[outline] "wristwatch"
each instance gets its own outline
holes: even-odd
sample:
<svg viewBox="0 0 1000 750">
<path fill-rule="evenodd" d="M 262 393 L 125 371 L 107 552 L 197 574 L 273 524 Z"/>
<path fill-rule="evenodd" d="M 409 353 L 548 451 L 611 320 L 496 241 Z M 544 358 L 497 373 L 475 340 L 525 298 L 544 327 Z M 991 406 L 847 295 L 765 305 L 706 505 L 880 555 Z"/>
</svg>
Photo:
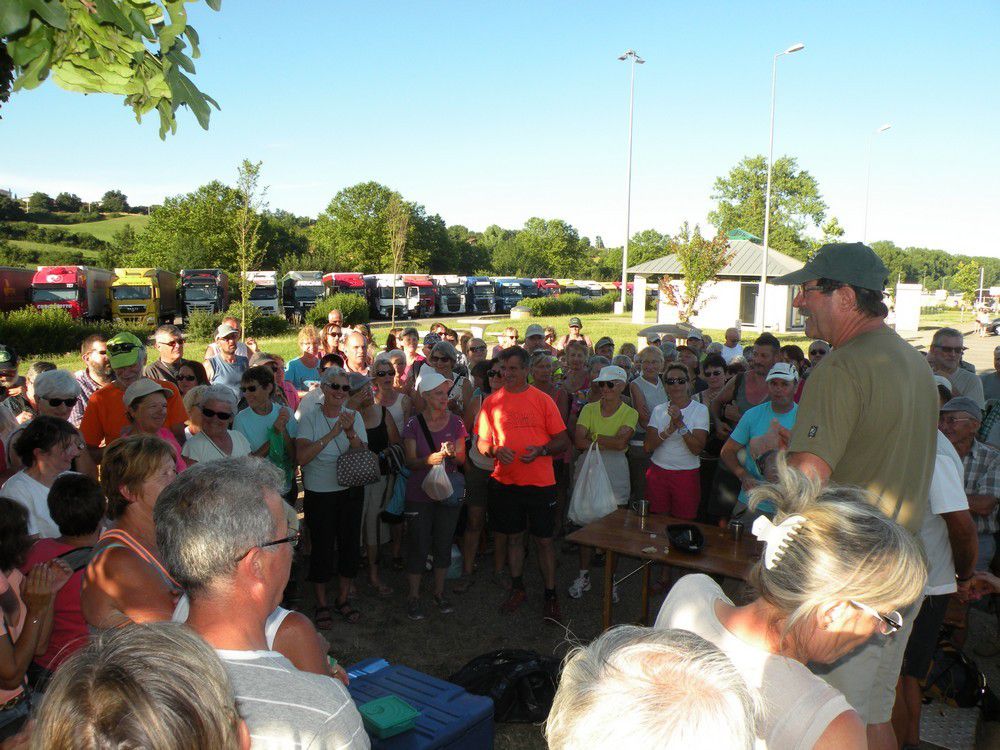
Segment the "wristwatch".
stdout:
<svg viewBox="0 0 1000 750">
<path fill-rule="evenodd" d="M 542 446 L 541 449 L 540 454 L 543 456 L 548 456 L 549 454 L 548 447 L 546 446 Z"/>
<path fill-rule="evenodd" d="M 688 435 L 691 431 L 685 426 L 681 426 L 677 431 L 682 437 Z"/>
</svg>

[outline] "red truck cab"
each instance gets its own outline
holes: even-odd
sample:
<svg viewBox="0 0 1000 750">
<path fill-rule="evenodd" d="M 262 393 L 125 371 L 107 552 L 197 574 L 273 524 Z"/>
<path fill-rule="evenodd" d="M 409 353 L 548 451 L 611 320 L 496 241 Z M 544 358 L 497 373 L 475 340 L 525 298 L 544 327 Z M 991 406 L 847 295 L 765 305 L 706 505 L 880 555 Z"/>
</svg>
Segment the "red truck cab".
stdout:
<svg viewBox="0 0 1000 750">
<path fill-rule="evenodd" d="M 419 306 L 417 314 L 421 317 L 429 317 L 434 315 L 436 310 L 436 289 L 430 275 L 403 275 L 402 279 L 406 286 L 412 286 L 417 288 L 419 292 Z"/>
<path fill-rule="evenodd" d="M 356 294 L 364 296 L 366 291 L 363 274 L 357 273 L 327 273 L 322 277 L 323 283 L 329 294 L 344 293 Z"/>
<path fill-rule="evenodd" d="M 109 290 L 115 275 L 109 270 L 81 266 L 39 266 L 32 280 L 31 301 L 36 308 L 57 307 L 64 309 L 74 318 L 97 319 L 108 317 L 110 311 Z"/>
</svg>

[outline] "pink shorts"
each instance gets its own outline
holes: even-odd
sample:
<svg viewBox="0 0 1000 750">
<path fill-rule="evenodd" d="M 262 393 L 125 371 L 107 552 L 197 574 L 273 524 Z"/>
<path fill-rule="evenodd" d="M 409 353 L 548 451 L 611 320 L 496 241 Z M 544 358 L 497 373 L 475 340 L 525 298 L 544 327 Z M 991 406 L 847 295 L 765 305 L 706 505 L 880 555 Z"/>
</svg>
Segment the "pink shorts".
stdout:
<svg viewBox="0 0 1000 750">
<path fill-rule="evenodd" d="M 650 501 L 650 512 L 665 514 L 688 520 L 696 518 L 700 499 L 700 469 L 676 470 L 666 470 L 651 462 L 646 472 L 646 498 Z"/>
</svg>

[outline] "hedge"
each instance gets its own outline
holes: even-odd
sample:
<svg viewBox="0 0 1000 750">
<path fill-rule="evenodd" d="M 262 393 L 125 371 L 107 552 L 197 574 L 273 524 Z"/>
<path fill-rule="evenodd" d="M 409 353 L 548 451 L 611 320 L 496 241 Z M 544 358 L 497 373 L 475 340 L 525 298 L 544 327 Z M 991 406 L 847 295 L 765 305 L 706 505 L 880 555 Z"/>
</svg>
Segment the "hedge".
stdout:
<svg viewBox="0 0 1000 750">
<path fill-rule="evenodd" d="M 147 339 L 152 331 L 149 327 L 136 328 L 106 321 L 94 322 L 85 322 L 73 319 L 65 309 L 51 307 L 41 310 L 31 307 L 0 315 L 0 342 L 13 347 L 20 357 L 44 354 L 62 354 L 79 349 L 81 343 L 87 336 L 98 333 L 110 337 L 123 330 L 131 332 L 143 340 Z"/>
<path fill-rule="evenodd" d="M 343 320 L 345 324 L 368 323 L 370 319 L 369 306 L 365 296 L 356 294 L 345 294 L 341 293 L 322 298 L 317 304 L 306 313 L 306 323 L 313 325 L 320 328 L 328 323 L 328 315 L 331 310 L 336 309 L 340 310 L 343 316 Z"/>
<path fill-rule="evenodd" d="M 224 317 L 233 317 L 239 320 L 243 319 L 242 303 L 235 301 L 225 313 L 209 313 L 202 311 L 193 311 L 188 317 L 185 323 L 186 337 L 193 340 L 206 341 L 214 340 L 216 330 Z M 259 312 L 259 308 L 248 304 L 244 335 L 251 337 L 271 337 L 285 335 L 290 328 L 283 315 L 264 315 Z"/>
<path fill-rule="evenodd" d="M 537 317 L 595 313 L 609 313 L 613 311 L 615 302 L 620 301 L 620 296 L 615 293 L 609 293 L 597 298 L 591 297 L 583 297 L 574 293 L 567 293 L 554 296 L 533 298 L 522 301 L 520 305 L 531 310 L 533 316 Z M 646 298 L 646 309 L 655 309 L 655 298 Z M 626 296 L 626 309 L 631 309 L 632 303 L 632 296 Z"/>
</svg>

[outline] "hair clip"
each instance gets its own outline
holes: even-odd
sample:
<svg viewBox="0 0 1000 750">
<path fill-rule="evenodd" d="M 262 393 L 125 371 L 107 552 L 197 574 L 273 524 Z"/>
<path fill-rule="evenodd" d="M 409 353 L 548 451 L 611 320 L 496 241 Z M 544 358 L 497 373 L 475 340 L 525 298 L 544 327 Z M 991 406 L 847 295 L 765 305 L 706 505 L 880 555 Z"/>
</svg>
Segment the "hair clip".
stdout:
<svg viewBox="0 0 1000 750">
<path fill-rule="evenodd" d="M 802 515 L 793 515 L 784 519 L 780 524 L 776 525 L 766 516 L 759 516 L 752 525 L 752 532 L 757 539 L 765 542 L 764 564 L 767 570 L 773 569 L 781 557 L 787 545 L 788 539 L 799 530 L 806 520 Z"/>
</svg>

